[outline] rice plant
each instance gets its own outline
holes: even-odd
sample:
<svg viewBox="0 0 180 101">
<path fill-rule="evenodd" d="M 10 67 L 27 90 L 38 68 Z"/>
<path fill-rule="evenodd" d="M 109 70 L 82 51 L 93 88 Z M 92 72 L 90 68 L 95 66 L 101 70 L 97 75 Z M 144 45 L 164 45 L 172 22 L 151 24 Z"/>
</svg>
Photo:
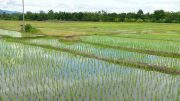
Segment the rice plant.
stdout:
<svg viewBox="0 0 180 101">
<path fill-rule="evenodd" d="M 99 57 L 104 57 L 110 59 L 118 60 L 120 59 L 129 61 L 133 61 L 143 63 L 155 64 L 161 66 L 166 66 L 170 67 L 179 68 L 179 59 L 177 58 L 155 56 L 151 56 L 147 54 L 143 54 L 134 52 L 130 52 L 109 48 L 102 47 L 95 45 L 78 42 L 69 44 L 61 42 L 56 38 L 42 38 L 26 40 L 15 39 L 13 38 L 9 42 L 9 38 L 1 37 L 0 42 L 0 100 L 5 101 L 74 101 L 180 101 L 180 75 L 175 75 L 163 73 L 155 71 L 151 71 L 143 69 L 133 68 L 132 67 L 101 60 L 93 57 L 88 57 L 67 51 L 51 49 L 51 47 L 57 47 L 70 50 L 77 51 L 80 53 L 93 54 Z M 40 47 L 37 45 L 45 45 L 50 48 Z"/>
<path fill-rule="evenodd" d="M 168 52 L 175 53 L 179 54 L 180 53 L 180 49 L 179 42 L 169 41 L 154 40 L 142 39 L 125 38 L 117 37 L 101 36 L 90 36 L 86 37 L 82 37 L 82 41 L 83 40 L 88 42 L 99 43 L 106 45 L 110 45 L 115 46 L 125 47 L 133 49 L 137 49 L 150 50 L 164 52 Z M 175 35 L 174 37 L 176 37 Z"/>
<path fill-rule="evenodd" d="M 117 60 L 121 59 L 123 60 L 136 62 L 149 64 L 150 65 L 154 65 L 161 66 L 165 68 L 167 67 L 171 68 L 175 68 L 179 69 L 180 65 L 180 60 L 179 58 L 167 57 L 152 55 L 145 54 L 134 52 L 130 52 L 122 50 L 110 48 L 107 48 L 91 44 L 89 44 L 78 42 L 71 44 L 67 44 L 62 41 L 59 42 L 58 39 L 54 39 L 49 38 L 45 39 L 44 38 L 42 39 L 34 39 L 26 41 L 28 42 L 39 45 L 49 45 L 53 47 L 57 47 L 74 50 L 77 51 L 84 53 L 93 54 L 101 57 L 105 57 L 110 59 Z"/>
</svg>

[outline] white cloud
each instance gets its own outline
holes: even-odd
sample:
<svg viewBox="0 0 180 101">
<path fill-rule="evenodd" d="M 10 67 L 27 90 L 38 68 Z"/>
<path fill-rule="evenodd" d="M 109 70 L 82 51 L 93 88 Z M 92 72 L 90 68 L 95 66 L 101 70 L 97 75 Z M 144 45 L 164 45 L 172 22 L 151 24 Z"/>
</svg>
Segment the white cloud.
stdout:
<svg viewBox="0 0 180 101">
<path fill-rule="evenodd" d="M 26 11 L 38 12 L 41 10 L 47 11 L 51 9 L 55 10 L 56 11 L 68 11 L 72 12 L 77 11 L 96 11 L 105 10 L 109 12 L 136 12 L 138 9 L 142 9 L 146 12 L 151 12 L 154 10 L 159 9 L 163 9 L 167 11 L 180 11 L 180 0 L 127 0 L 129 1 L 125 0 L 25 0 L 25 7 Z M 22 4 L 21 0 L 0 0 L 0 9 L 13 10 L 21 11 L 21 4 Z"/>
</svg>

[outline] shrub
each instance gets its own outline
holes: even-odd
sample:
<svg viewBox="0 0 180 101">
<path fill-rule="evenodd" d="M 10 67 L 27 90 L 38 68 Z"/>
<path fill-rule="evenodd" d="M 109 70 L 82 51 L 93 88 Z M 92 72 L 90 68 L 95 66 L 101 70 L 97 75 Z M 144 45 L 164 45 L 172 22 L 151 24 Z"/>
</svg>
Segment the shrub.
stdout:
<svg viewBox="0 0 180 101">
<path fill-rule="evenodd" d="M 138 23 L 144 22 L 143 19 L 139 19 L 135 22 L 140 22 Z"/>
<path fill-rule="evenodd" d="M 26 24 L 25 27 L 25 32 L 29 32 L 33 33 L 37 32 L 37 29 L 33 27 L 29 24 Z"/>
<path fill-rule="evenodd" d="M 116 22 L 120 22 L 120 19 L 119 18 L 115 18 L 114 21 Z"/>
<path fill-rule="evenodd" d="M 31 32 L 32 28 L 33 29 L 31 25 L 30 24 L 26 24 L 25 27 L 25 32 Z"/>
</svg>

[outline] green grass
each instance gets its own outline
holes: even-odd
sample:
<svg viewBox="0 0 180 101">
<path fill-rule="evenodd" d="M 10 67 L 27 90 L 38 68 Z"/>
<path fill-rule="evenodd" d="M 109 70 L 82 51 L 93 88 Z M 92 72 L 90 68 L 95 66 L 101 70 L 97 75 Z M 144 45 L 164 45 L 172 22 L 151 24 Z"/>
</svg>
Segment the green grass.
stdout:
<svg viewBox="0 0 180 101">
<path fill-rule="evenodd" d="M 158 23 L 121 23 L 103 22 L 52 22 L 48 21 L 44 22 L 36 21 L 27 21 L 26 23 L 31 25 L 39 30 L 41 34 L 49 35 L 62 36 L 79 35 L 83 35 L 102 34 L 113 34 L 128 33 L 143 34 L 141 33 L 156 34 L 172 34 L 170 33 L 179 34 L 180 32 L 180 28 L 179 30 L 180 24 Z M 0 23 L 0 29 L 5 29 L 17 31 L 20 31 L 20 26 L 21 22 L 19 21 L 7 21 L 1 20 Z"/>
</svg>

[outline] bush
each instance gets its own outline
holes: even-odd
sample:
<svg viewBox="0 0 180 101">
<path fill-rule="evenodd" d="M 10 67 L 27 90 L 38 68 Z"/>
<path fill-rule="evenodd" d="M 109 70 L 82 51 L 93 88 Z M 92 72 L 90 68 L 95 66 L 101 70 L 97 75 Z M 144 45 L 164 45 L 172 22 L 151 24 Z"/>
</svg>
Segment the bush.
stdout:
<svg viewBox="0 0 180 101">
<path fill-rule="evenodd" d="M 25 32 L 31 32 L 32 28 L 33 29 L 31 25 L 30 24 L 26 24 L 25 27 Z"/>
<path fill-rule="evenodd" d="M 139 19 L 135 22 L 140 22 L 138 23 L 144 22 L 143 19 Z"/>
<path fill-rule="evenodd" d="M 32 27 L 30 24 L 26 24 L 25 27 L 25 32 L 29 32 L 33 33 L 37 32 L 37 29 Z"/>
</svg>

